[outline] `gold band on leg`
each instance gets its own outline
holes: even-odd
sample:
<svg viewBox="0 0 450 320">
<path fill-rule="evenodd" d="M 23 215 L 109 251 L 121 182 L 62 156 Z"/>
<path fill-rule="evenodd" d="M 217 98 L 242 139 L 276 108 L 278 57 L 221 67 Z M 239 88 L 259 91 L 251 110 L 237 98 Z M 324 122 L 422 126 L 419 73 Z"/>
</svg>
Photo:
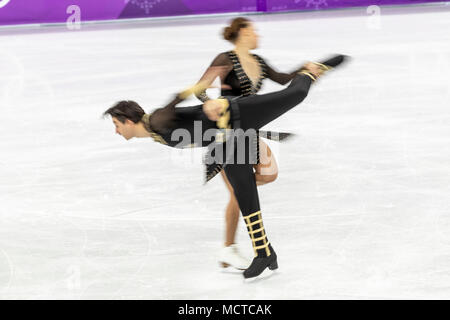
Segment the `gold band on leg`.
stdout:
<svg viewBox="0 0 450 320">
<path fill-rule="evenodd" d="M 251 214 L 243 218 L 248 219 L 249 219 L 253 217 L 261 214 L 261 212 L 259 211 L 256 212 Z"/>
<path fill-rule="evenodd" d="M 256 212 L 251 214 L 245 217 L 244 217 L 248 231 L 252 241 L 252 245 L 254 250 L 255 257 L 258 255 L 256 250 L 265 249 L 267 256 L 270 256 L 271 254 L 269 247 L 270 242 L 267 239 L 267 235 L 266 235 L 262 220 L 261 211 Z M 260 232 L 262 235 L 259 237 L 255 238 L 255 234 Z M 258 246 L 255 243 L 262 240 L 263 244 Z M 257 217 L 257 220 L 252 222 L 251 219 L 253 217 Z"/>
<path fill-rule="evenodd" d="M 262 220 L 261 219 L 250 223 L 250 221 L 248 225 L 247 223 L 247 226 L 251 226 L 259 223 L 262 223 Z"/>
<path fill-rule="evenodd" d="M 318 77 L 322 75 L 324 73 L 332 69 L 332 67 L 326 65 L 318 62 L 311 62 L 315 65 L 319 67 L 320 71 L 318 76 L 315 75 L 311 73 L 308 69 L 304 69 L 297 73 L 306 75 L 309 77 L 314 81 L 316 81 Z"/>
<path fill-rule="evenodd" d="M 256 233 L 261 232 L 264 230 L 264 227 L 261 227 L 261 228 L 254 230 L 249 231 L 249 234 L 252 235 Z"/>
<path fill-rule="evenodd" d="M 319 67 L 320 71 L 319 77 L 320 76 L 326 72 L 332 69 L 332 67 L 326 65 L 318 62 L 314 62 L 312 63 Z"/>
<path fill-rule="evenodd" d="M 309 77 L 314 81 L 316 81 L 316 77 L 311 73 L 306 70 L 302 70 L 304 71 L 300 71 L 299 74 L 303 74 Z"/>
<path fill-rule="evenodd" d="M 332 69 L 332 67 L 328 66 L 318 62 L 314 62 L 312 63 L 320 67 L 323 71 L 327 71 Z"/>
</svg>

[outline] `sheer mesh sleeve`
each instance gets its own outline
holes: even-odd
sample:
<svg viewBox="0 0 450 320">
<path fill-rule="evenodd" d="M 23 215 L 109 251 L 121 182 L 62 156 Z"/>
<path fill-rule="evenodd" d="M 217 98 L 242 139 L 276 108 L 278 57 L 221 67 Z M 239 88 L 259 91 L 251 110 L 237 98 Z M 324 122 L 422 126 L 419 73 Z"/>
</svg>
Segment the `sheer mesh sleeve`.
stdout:
<svg viewBox="0 0 450 320">
<path fill-rule="evenodd" d="M 210 66 L 205 72 L 199 81 L 200 82 L 204 82 L 208 87 L 213 82 L 215 78 L 220 77 L 221 83 L 222 83 L 228 74 L 233 68 L 232 63 L 227 53 L 221 53 L 214 59 Z M 196 97 L 203 102 L 210 100 L 210 99 L 206 93 L 206 89 L 201 92 L 196 94 Z"/>
<path fill-rule="evenodd" d="M 265 60 L 261 58 L 263 62 L 265 65 L 267 76 L 267 78 L 271 79 L 273 81 L 283 85 L 287 83 L 293 79 L 299 71 L 301 71 L 303 67 L 298 68 L 292 72 L 288 73 L 279 72 L 272 68 Z"/>
<path fill-rule="evenodd" d="M 150 126 L 151 130 L 160 133 L 165 133 L 169 130 L 174 127 L 176 115 L 175 114 L 175 106 L 183 100 L 177 95 L 171 102 L 164 107 L 156 109 L 151 115 L 150 120 Z"/>
</svg>

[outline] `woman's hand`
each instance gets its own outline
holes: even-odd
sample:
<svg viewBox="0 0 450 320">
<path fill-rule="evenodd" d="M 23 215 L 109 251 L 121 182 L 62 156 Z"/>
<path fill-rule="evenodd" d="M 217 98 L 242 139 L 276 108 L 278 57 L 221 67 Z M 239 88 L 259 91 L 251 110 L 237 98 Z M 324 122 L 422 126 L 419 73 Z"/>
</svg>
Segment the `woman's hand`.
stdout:
<svg viewBox="0 0 450 320">
<path fill-rule="evenodd" d="M 302 67 L 307 70 L 311 73 L 317 78 L 321 75 L 323 71 L 320 66 L 317 65 L 312 62 L 308 62 Z"/>
<path fill-rule="evenodd" d="M 218 121 L 219 119 L 224 113 L 228 107 L 228 101 L 225 99 L 213 99 L 215 100 L 210 100 L 206 101 L 203 105 L 203 112 L 205 113 L 209 120 L 214 121 Z"/>
</svg>

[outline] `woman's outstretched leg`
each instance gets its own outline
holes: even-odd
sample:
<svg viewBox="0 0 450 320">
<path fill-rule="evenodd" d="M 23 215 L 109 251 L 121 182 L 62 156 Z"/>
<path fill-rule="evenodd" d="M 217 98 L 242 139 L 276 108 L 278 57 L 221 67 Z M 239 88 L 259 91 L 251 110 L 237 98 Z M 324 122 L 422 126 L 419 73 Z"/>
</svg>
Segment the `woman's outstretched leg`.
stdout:
<svg viewBox="0 0 450 320">
<path fill-rule="evenodd" d="M 339 65 L 348 58 L 342 55 L 338 55 L 321 63 L 312 63 L 305 69 L 299 72 L 297 76 L 293 79 L 288 87 L 282 90 L 276 92 L 260 95 L 255 95 L 230 99 L 226 99 L 209 101 L 203 105 L 203 110 L 209 119 L 216 121 L 219 128 L 241 129 L 245 130 L 252 129 L 259 129 L 282 115 L 303 101 L 307 96 L 312 83 L 325 72 Z"/>
<path fill-rule="evenodd" d="M 302 102 L 308 95 L 313 79 L 304 74 L 300 74 L 295 77 L 287 88 L 279 91 L 262 95 L 258 95 L 240 98 L 235 100 L 230 100 L 231 108 L 231 126 L 234 130 L 240 128 L 244 130 L 253 129 L 259 129 L 282 115 Z M 235 119 L 239 119 L 239 123 L 237 126 Z"/>
</svg>

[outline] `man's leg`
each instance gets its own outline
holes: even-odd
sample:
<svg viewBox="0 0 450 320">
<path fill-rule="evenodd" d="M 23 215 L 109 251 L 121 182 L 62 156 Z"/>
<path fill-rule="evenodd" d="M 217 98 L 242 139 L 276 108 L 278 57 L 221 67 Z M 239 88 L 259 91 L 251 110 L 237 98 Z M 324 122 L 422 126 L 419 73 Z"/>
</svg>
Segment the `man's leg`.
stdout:
<svg viewBox="0 0 450 320">
<path fill-rule="evenodd" d="M 261 213 L 258 193 L 252 164 L 227 164 L 224 169 L 228 179 L 234 190 L 235 195 L 237 199 L 250 237 L 252 241 L 255 257 L 252 263 L 244 273 L 244 278 L 256 277 L 264 271 L 268 266 L 271 270 L 277 269 L 277 257 L 275 252 L 269 242 L 266 233 L 263 223 Z"/>
</svg>

